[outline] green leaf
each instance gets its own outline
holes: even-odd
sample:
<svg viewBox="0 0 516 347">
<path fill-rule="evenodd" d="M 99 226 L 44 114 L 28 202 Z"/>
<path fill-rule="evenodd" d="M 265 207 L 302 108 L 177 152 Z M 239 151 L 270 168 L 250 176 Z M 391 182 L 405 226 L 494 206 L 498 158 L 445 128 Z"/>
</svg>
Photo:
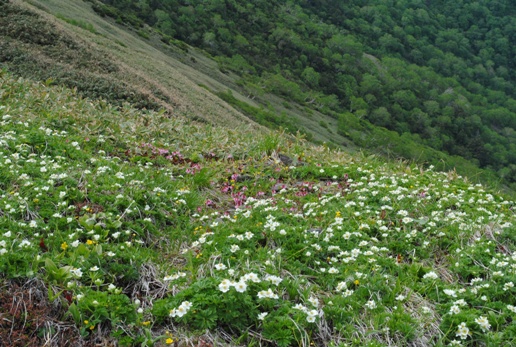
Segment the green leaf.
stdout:
<svg viewBox="0 0 516 347">
<path fill-rule="evenodd" d="M 69 306 L 68 311 L 77 325 L 80 325 L 82 322 L 82 317 L 80 312 L 76 304 L 74 303 L 73 303 Z"/>
</svg>

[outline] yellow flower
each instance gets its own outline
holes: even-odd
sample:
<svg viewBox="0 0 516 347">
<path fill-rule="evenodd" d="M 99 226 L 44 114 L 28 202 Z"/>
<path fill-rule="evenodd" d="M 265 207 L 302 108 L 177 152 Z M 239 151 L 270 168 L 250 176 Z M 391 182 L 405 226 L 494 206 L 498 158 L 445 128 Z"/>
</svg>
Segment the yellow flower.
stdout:
<svg viewBox="0 0 516 347">
<path fill-rule="evenodd" d="M 341 217 L 341 212 L 339 211 L 337 211 L 335 217 L 337 218 Z"/>
<path fill-rule="evenodd" d="M 150 325 L 151 322 L 149 321 L 145 321 L 141 323 L 143 324 L 142 325 L 146 326 Z"/>
<path fill-rule="evenodd" d="M 359 285 L 360 282 L 357 278 L 354 282 L 355 285 Z"/>
<path fill-rule="evenodd" d="M 171 344 L 175 341 L 173 339 L 169 337 L 169 338 L 166 339 L 165 343 L 167 344 Z"/>
<path fill-rule="evenodd" d="M 92 330 L 96 327 L 93 325 L 92 325 L 88 328 L 91 330 Z"/>
<path fill-rule="evenodd" d="M 87 320 L 85 320 L 84 323 L 86 325 L 90 322 Z"/>
<path fill-rule="evenodd" d="M 65 250 L 69 247 L 68 246 L 66 242 L 64 242 L 61 244 L 61 248 L 63 251 L 67 251 Z"/>
<path fill-rule="evenodd" d="M 87 245 L 93 245 L 95 242 L 90 239 L 89 239 L 86 241 Z"/>
<path fill-rule="evenodd" d="M 34 204 L 35 203 L 38 203 L 40 201 L 38 200 L 40 199 L 37 198 L 33 199 Z"/>
</svg>

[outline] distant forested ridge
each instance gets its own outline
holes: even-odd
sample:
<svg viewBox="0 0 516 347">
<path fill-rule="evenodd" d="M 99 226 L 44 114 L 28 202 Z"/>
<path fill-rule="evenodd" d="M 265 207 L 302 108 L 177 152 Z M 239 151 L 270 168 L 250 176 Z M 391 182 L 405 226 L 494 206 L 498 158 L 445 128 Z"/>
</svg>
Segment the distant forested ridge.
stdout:
<svg viewBox="0 0 516 347">
<path fill-rule="evenodd" d="M 271 92 L 297 103 L 319 110 L 341 120 L 338 131 L 346 134 L 349 113 L 374 124 L 394 131 L 432 148 L 469 159 L 481 167 L 493 170 L 508 182 L 516 182 L 516 1 L 508 0 L 491 1 L 435 0 L 348 0 L 239 1 L 233 0 L 104 0 L 92 2 L 97 13 L 113 17 L 122 23 L 138 27 L 146 24 L 156 29 L 164 42 L 180 40 L 205 50 L 217 59 L 222 69 L 232 70 L 242 77 L 241 83 L 249 95 Z"/>
</svg>

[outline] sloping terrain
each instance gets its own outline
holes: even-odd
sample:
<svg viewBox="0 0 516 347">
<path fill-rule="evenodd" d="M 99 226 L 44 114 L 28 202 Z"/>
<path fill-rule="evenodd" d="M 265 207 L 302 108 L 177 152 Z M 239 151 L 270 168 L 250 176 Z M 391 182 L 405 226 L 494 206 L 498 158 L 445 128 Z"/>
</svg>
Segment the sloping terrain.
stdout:
<svg viewBox="0 0 516 347">
<path fill-rule="evenodd" d="M 1 63 L 7 70 L 0 70 L 0 346 L 334 346 L 508 346 L 516 344 L 515 250 L 514 200 L 453 171 L 440 173 L 433 166 L 386 160 L 378 156 L 314 145 L 300 135 L 269 131 L 251 121 L 203 87 L 241 101 L 244 97 L 217 82 L 219 70 L 209 72 L 210 60 L 190 47 L 188 55 L 171 46 L 169 57 L 148 45 L 138 36 L 92 14 L 88 3 L 47 1 L 39 3 L 36 13 L 26 2 L 4 2 L 0 4 Z M 200 66 L 197 70 L 180 63 L 180 57 Z M 372 132 L 366 122 L 359 125 Z M 54 11 L 60 20 L 47 14 Z"/>
<path fill-rule="evenodd" d="M 50 84 L 63 84 L 76 89 L 82 95 L 103 98 L 117 106 L 129 101 L 136 107 L 144 109 L 162 109 L 171 117 L 181 115 L 193 120 L 228 126 L 245 123 L 258 130 L 255 122 L 273 128 L 281 128 L 290 133 L 301 133 L 311 140 L 353 152 L 361 148 L 393 158 L 401 157 L 433 165 L 440 170 L 456 170 L 462 174 L 466 173 L 478 181 L 507 185 L 509 181 L 501 181 L 492 171 L 479 169 L 475 163 L 461 157 L 448 155 L 417 142 L 407 133 L 400 136 L 396 132 L 372 125 L 367 120 L 350 113 L 343 114 L 337 119 L 332 114 L 326 115 L 305 105 L 290 101 L 282 96 L 264 93 L 261 87 L 252 92 L 245 86 L 241 86 L 241 78 L 228 70 L 224 70 L 205 52 L 191 47 L 179 41 L 165 45 L 149 27 L 138 31 L 117 24 L 109 18 L 96 16 L 89 3 L 78 0 L 64 2 L 56 1 L 32 2 L 36 7 L 20 1 L 7 2 L 2 13 L 2 49 L 0 65 L 21 76 L 35 78 Z M 25 28 L 35 28 L 32 35 Z"/>
<path fill-rule="evenodd" d="M 96 98 L 101 97 L 119 105 L 129 102 L 137 107 L 157 110 L 163 107 L 171 115 L 182 115 L 190 118 L 222 124 L 242 124 L 249 123 L 247 118 L 196 84 L 200 79 L 191 79 L 192 75 L 184 76 L 187 70 L 193 73 L 189 67 L 159 52 L 139 39 L 94 15 L 89 5 L 81 1 L 53 2 L 45 2 L 38 6 L 48 12 L 52 5 L 61 20 L 20 1 L 14 1 L 3 4 L 0 14 L 0 33 L 3 38 L 0 51 L 0 61 L 4 67 L 19 75 L 75 88 L 83 95 Z M 73 12 L 74 25 L 67 23 L 69 12 Z M 206 84 L 218 83 L 205 76 Z"/>
<path fill-rule="evenodd" d="M 348 137 L 354 144 L 385 153 L 383 147 L 364 141 L 351 130 L 357 130 L 356 122 L 365 121 L 377 132 L 386 127 L 388 143 L 412 142 L 389 151 L 395 155 L 437 164 L 440 160 L 427 148 L 466 158 L 475 165 L 496 173 L 506 183 L 516 182 L 515 145 L 516 80 L 514 60 L 516 43 L 516 6 L 514 2 L 462 1 L 449 0 L 431 1 L 410 0 L 390 2 L 357 0 L 341 1 L 330 0 L 316 1 L 292 0 L 287 2 L 259 0 L 250 2 L 205 0 L 88 0 L 98 14 L 110 17 L 144 35 L 152 32 L 165 43 L 174 44 L 180 40 L 209 52 L 219 64 L 221 71 L 232 71 L 240 76 L 239 85 L 267 106 L 268 96 L 261 97 L 264 91 L 280 95 L 287 104 L 301 105 L 308 110 L 318 110 L 339 120 L 337 128 L 321 119 L 321 125 Z M 413 155 L 405 147 L 416 147 L 419 155 Z M 376 138 L 377 134 L 366 134 L 367 140 Z M 306 111 L 299 124 L 311 114 Z"/>
<path fill-rule="evenodd" d="M 515 344 L 514 250 L 514 202 L 452 172 L 447 174 L 403 163 L 387 163 L 375 157 L 352 156 L 278 133 L 260 134 L 242 127 L 231 129 L 205 124 L 195 124 L 152 111 L 143 112 L 130 107 L 114 108 L 105 102 L 84 99 L 71 90 L 23 81 L 3 71 L 0 76 L 0 183 L 0 264 L 1 344 L 7 346 L 90 346 L 99 345 L 250 346 L 426 346 L 433 345 L 496 346 Z"/>
</svg>

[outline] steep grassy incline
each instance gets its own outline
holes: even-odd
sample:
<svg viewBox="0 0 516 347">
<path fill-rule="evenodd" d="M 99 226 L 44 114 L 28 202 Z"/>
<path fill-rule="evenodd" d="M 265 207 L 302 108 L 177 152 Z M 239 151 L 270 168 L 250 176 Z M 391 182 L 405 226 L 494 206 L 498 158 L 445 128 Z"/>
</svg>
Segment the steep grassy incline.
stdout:
<svg viewBox="0 0 516 347">
<path fill-rule="evenodd" d="M 116 105 L 128 102 L 141 109 L 166 110 L 170 116 L 180 115 L 201 121 L 226 125 L 253 124 L 249 119 L 197 84 L 215 85 L 224 90 L 219 83 L 208 76 L 194 70 L 172 56 L 168 56 L 155 49 L 140 37 L 123 30 L 94 14 L 88 4 L 81 1 L 46 1 L 41 4 L 34 2 L 37 8 L 21 1 L 14 0 L 0 3 L 0 66 L 8 69 L 16 74 L 24 77 L 75 88 L 82 95 L 95 98 L 103 98 Z M 50 14 L 51 10 L 57 18 Z"/>
<path fill-rule="evenodd" d="M 339 152 L 278 133 L 257 133 L 240 126 L 233 129 L 192 123 L 151 111 L 142 112 L 130 107 L 116 108 L 103 101 L 86 100 L 71 90 L 31 83 L 0 71 L 0 313 L 0 344 L 10 346 L 88 346 L 117 344 L 123 346 L 445 346 L 508 346 L 516 343 L 515 249 L 514 202 L 452 172 L 447 174 L 420 167 Z"/>
</svg>

